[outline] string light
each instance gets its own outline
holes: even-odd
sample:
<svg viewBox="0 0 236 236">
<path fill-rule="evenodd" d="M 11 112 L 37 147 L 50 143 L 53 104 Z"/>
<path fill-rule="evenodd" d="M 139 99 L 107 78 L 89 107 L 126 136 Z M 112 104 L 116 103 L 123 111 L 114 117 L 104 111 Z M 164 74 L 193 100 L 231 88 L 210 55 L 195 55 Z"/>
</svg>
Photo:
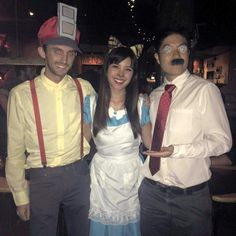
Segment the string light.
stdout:
<svg viewBox="0 0 236 236">
<path fill-rule="evenodd" d="M 133 21 L 133 23 L 136 29 L 137 29 L 137 33 L 141 36 L 143 41 L 150 42 L 152 42 L 155 38 L 155 36 L 147 36 L 146 32 L 144 32 L 142 28 L 138 26 L 138 24 L 136 22 L 134 14 L 135 8 L 135 0 L 128 0 L 128 4 L 131 15 L 131 17 Z"/>
<path fill-rule="evenodd" d="M 32 16 L 30 17 L 34 16 L 34 12 L 33 11 L 30 11 L 28 12 L 29 16 Z"/>
</svg>

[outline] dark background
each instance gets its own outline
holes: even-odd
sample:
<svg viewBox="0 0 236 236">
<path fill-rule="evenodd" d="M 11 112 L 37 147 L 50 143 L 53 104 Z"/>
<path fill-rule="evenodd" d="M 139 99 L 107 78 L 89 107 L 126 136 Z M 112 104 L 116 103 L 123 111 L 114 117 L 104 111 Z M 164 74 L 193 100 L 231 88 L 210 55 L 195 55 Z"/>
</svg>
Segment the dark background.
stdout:
<svg viewBox="0 0 236 236">
<path fill-rule="evenodd" d="M 127 45 L 139 42 L 149 44 L 153 38 L 157 30 L 165 26 L 183 26 L 187 28 L 197 36 L 198 47 L 207 47 L 217 44 L 231 44 L 235 42 L 236 30 L 236 0 L 221 1 L 209 0 L 135 0 L 133 11 L 128 4 L 131 0 L 60 0 L 62 2 L 78 8 L 78 23 L 81 33 L 81 43 L 103 45 L 107 43 L 109 35 L 114 35 Z M 53 0 L 0 0 L 0 33 L 16 32 L 16 26 L 21 37 L 35 37 L 40 25 L 48 18 L 57 14 L 57 1 Z M 35 13 L 34 17 L 29 17 L 28 13 L 29 9 Z"/>
</svg>

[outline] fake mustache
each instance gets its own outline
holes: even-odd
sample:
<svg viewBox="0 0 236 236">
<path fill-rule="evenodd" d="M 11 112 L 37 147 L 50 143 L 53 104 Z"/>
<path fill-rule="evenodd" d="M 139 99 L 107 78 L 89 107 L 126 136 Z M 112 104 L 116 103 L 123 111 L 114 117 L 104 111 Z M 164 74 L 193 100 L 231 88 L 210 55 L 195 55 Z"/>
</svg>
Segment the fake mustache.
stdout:
<svg viewBox="0 0 236 236">
<path fill-rule="evenodd" d="M 172 65 L 183 65 L 184 63 L 184 59 L 178 58 L 177 59 L 173 59 L 171 62 Z"/>
</svg>

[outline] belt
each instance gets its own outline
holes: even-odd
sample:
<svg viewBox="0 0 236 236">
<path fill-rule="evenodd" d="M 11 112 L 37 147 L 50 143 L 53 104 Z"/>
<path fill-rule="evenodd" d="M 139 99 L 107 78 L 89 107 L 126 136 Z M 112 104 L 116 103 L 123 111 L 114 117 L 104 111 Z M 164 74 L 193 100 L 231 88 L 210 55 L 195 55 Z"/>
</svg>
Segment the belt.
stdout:
<svg viewBox="0 0 236 236">
<path fill-rule="evenodd" d="M 161 183 L 157 181 L 152 180 L 147 178 L 145 178 L 147 181 L 153 185 L 157 186 L 160 191 L 166 193 L 170 193 L 186 195 L 191 195 L 193 193 L 202 189 L 208 185 L 208 182 L 204 182 L 200 184 L 186 188 L 182 188 L 174 186 L 168 186 Z"/>
<path fill-rule="evenodd" d="M 26 169 L 25 172 L 25 178 L 26 180 L 30 180 L 31 176 L 36 176 L 47 175 L 47 173 L 55 174 L 60 172 L 61 171 L 71 171 L 71 170 L 76 168 L 81 165 L 84 160 L 83 158 L 81 159 L 76 161 L 72 163 L 62 166 L 48 167 L 50 166 L 34 168 Z M 87 162 L 86 163 L 87 165 Z"/>
</svg>

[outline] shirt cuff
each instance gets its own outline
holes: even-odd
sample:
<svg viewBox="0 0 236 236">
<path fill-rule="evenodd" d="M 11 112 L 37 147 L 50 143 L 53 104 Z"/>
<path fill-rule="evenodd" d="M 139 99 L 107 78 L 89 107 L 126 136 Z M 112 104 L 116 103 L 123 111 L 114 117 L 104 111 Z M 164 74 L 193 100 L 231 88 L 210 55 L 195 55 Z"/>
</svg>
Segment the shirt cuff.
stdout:
<svg viewBox="0 0 236 236">
<path fill-rule="evenodd" d="M 180 145 L 172 145 L 174 146 L 174 150 L 171 156 L 169 157 L 174 158 L 178 158 L 180 156 L 180 152 L 181 148 Z"/>
<path fill-rule="evenodd" d="M 13 196 L 16 206 L 24 205 L 29 204 L 29 191 L 28 190 L 24 191 L 15 193 L 13 193 Z"/>
</svg>

